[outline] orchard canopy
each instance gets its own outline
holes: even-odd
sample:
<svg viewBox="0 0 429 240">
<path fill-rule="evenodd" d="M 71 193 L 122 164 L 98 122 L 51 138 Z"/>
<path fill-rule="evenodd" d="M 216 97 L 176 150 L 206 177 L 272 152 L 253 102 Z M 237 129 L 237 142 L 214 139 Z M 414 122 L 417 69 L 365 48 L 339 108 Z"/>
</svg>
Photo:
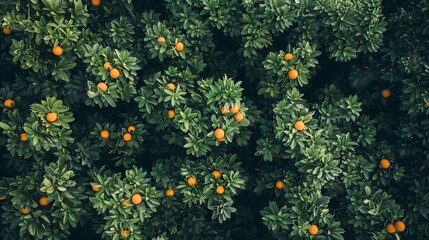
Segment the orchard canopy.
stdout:
<svg viewBox="0 0 429 240">
<path fill-rule="evenodd" d="M 118 239 L 143 240 L 239 239 L 346 240 L 429 240 L 429 0 L 43 0 L 0 0 L 0 238 L 5 240 Z"/>
</svg>

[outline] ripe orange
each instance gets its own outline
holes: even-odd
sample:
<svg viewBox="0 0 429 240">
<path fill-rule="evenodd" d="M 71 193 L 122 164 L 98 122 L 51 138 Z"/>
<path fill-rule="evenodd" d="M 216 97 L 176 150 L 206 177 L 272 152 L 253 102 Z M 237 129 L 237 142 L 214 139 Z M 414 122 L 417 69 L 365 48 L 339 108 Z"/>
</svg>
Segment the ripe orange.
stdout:
<svg viewBox="0 0 429 240">
<path fill-rule="evenodd" d="M 27 133 L 21 133 L 20 138 L 20 140 L 24 142 L 28 141 Z"/>
<path fill-rule="evenodd" d="M 126 142 L 128 142 L 132 139 L 132 135 L 129 133 L 125 133 L 123 136 L 123 140 Z"/>
<path fill-rule="evenodd" d="M 125 199 L 121 201 L 121 204 L 125 207 L 123 208 L 128 208 L 129 207 L 128 202 L 128 201 L 129 200 Z"/>
<path fill-rule="evenodd" d="M 217 140 L 220 142 L 226 141 L 225 140 L 225 138 L 223 137 Z"/>
<path fill-rule="evenodd" d="M 157 42 L 160 43 L 165 43 L 166 41 L 167 40 L 163 37 L 161 36 L 157 38 Z"/>
<path fill-rule="evenodd" d="M 185 47 L 183 43 L 180 42 L 176 43 L 175 48 L 175 49 L 180 52 L 183 51 L 184 47 Z"/>
<path fill-rule="evenodd" d="M 106 62 L 105 64 L 104 62 L 103 68 L 107 70 L 110 70 L 112 67 L 110 62 Z"/>
<path fill-rule="evenodd" d="M 399 220 L 395 222 L 394 225 L 395 229 L 399 232 L 401 232 L 405 231 L 405 224 L 401 221 Z"/>
<path fill-rule="evenodd" d="M 122 236 L 126 238 L 128 238 L 129 234 L 127 230 L 122 230 L 121 233 Z"/>
<path fill-rule="evenodd" d="M 221 114 L 224 115 L 229 112 L 229 109 L 227 109 L 223 107 L 221 107 Z"/>
<path fill-rule="evenodd" d="M 224 187 L 222 186 L 217 186 L 216 191 L 217 194 L 222 195 L 224 192 Z"/>
<path fill-rule="evenodd" d="M 388 169 L 390 166 L 391 165 L 389 160 L 385 159 L 381 159 L 383 160 L 380 160 L 380 165 L 382 169 Z"/>
<path fill-rule="evenodd" d="M 235 114 L 234 117 L 237 122 L 241 122 L 242 121 L 244 117 L 242 113 L 240 112 L 239 112 Z"/>
<path fill-rule="evenodd" d="M 91 0 L 91 4 L 96 7 L 97 7 L 101 4 L 101 0 Z"/>
<path fill-rule="evenodd" d="M 280 190 L 283 188 L 284 184 L 284 182 L 280 180 L 276 182 L 275 187 Z"/>
<path fill-rule="evenodd" d="M 286 53 L 284 57 L 286 61 L 287 60 L 288 62 L 288 60 L 292 60 L 294 57 L 292 53 Z"/>
<path fill-rule="evenodd" d="M 308 228 L 308 232 L 312 235 L 316 235 L 318 232 L 318 228 L 317 226 L 313 224 L 314 225 L 312 225 Z"/>
<path fill-rule="evenodd" d="M 137 130 L 136 129 L 135 126 L 131 125 L 127 128 L 128 133 L 129 132 L 133 132 Z"/>
<path fill-rule="evenodd" d="M 235 103 L 234 106 L 235 107 L 229 108 L 229 112 L 230 111 L 235 114 L 236 113 L 240 110 L 239 104 L 237 103 Z"/>
<path fill-rule="evenodd" d="M 427 103 L 426 101 L 426 106 L 429 107 L 429 100 Z"/>
<path fill-rule="evenodd" d="M 106 139 L 110 136 L 110 134 L 108 130 L 102 130 L 100 133 L 101 138 Z"/>
<path fill-rule="evenodd" d="M 8 35 L 9 35 L 13 32 L 12 31 L 8 26 L 7 28 L 6 26 L 2 28 L 2 30 L 3 34 Z"/>
<path fill-rule="evenodd" d="M 142 201 L 142 196 L 139 194 L 137 193 L 133 195 L 131 201 L 132 199 L 132 203 L 136 205 L 140 204 Z"/>
<path fill-rule="evenodd" d="M 26 215 L 30 213 L 30 209 L 22 208 L 19 210 L 22 214 Z"/>
<path fill-rule="evenodd" d="M 386 225 L 385 229 L 387 232 L 392 234 L 396 232 L 396 230 L 393 224 L 390 223 Z"/>
<path fill-rule="evenodd" d="M 49 203 L 48 198 L 46 196 L 42 196 L 41 198 L 40 196 L 39 203 L 41 206 L 47 206 Z"/>
<path fill-rule="evenodd" d="M 220 128 L 217 128 L 214 132 L 215 137 L 219 140 L 220 139 L 224 138 L 224 130 Z"/>
<path fill-rule="evenodd" d="M 294 126 L 296 130 L 301 131 L 305 128 L 305 124 L 301 121 L 300 120 L 296 122 L 295 122 Z"/>
<path fill-rule="evenodd" d="M 51 112 L 47 113 L 45 118 L 46 118 L 47 121 L 51 123 L 55 122 L 58 118 L 58 115 L 54 112 Z"/>
<path fill-rule="evenodd" d="M 109 74 L 111 78 L 116 79 L 120 76 L 120 71 L 118 69 L 114 68 L 111 69 Z"/>
<path fill-rule="evenodd" d="M 99 192 L 100 190 L 100 188 L 95 186 L 92 186 L 92 190 L 95 192 Z"/>
<path fill-rule="evenodd" d="M 218 170 L 214 170 L 212 173 L 215 179 L 218 180 L 220 178 L 221 174 Z"/>
<path fill-rule="evenodd" d="M 168 197 L 170 197 L 174 196 L 174 190 L 170 188 L 165 191 L 165 195 Z"/>
<path fill-rule="evenodd" d="M 108 89 L 108 87 L 106 83 L 102 82 L 101 82 L 97 84 L 97 88 L 103 91 L 104 92 L 106 92 Z"/>
<path fill-rule="evenodd" d="M 174 83 L 168 83 L 167 86 L 168 89 L 172 91 L 173 91 L 177 88 L 176 87 Z"/>
<path fill-rule="evenodd" d="M 175 117 L 175 113 L 174 110 L 168 110 L 168 117 L 169 119 L 173 119 Z"/>
<path fill-rule="evenodd" d="M 292 69 L 288 71 L 288 76 L 290 79 L 295 80 L 298 76 L 298 71 L 294 69 Z"/>
<path fill-rule="evenodd" d="M 63 54 L 63 50 L 61 46 L 56 46 L 54 47 L 53 47 L 52 51 L 54 55 L 59 56 L 61 56 Z"/>
<path fill-rule="evenodd" d="M 189 177 L 187 180 L 187 184 L 192 187 L 193 186 L 195 186 L 197 182 L 195 178 L 193 177 Z"/>
<path fill-rule="evenodd" d="M 15 106 L 15 102 L 14 101 L 10 99 L 6 99 L 4 102 L 4 106 L 9 108 Z"/>
<path fill-rule="evenodd" d="M 0 196 L 0 201 L 4 200 L 8 197 L 5 196 Z"/>
<path fill-rule="evenodd" d="M 381 92 L 381 96 L 385 98 L 389 98 L 391 95 L 391 90 L 389 89 L 383 89 Z"/>
</svg>

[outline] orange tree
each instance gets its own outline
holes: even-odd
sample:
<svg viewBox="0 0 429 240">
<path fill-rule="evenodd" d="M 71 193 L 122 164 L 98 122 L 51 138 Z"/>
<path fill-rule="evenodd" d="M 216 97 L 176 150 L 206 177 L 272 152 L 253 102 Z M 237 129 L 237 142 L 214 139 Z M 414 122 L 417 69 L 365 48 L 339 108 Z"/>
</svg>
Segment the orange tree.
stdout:
<svg viewBox="0 0 429 240">
<path fill-rule="evenodd" d="M 429 235 L 429 133 L 428 0 L 384 3 L 380 0 L 335 1 L 321 0 L 194 1 L 176 0 L 159 1 L 87 0 L 0 0 L 0 78 L 1 178 L 0 182 L 1 226 L 0 236 L 4 239 L 338 239 L 427 239 Z"/>
</svg>

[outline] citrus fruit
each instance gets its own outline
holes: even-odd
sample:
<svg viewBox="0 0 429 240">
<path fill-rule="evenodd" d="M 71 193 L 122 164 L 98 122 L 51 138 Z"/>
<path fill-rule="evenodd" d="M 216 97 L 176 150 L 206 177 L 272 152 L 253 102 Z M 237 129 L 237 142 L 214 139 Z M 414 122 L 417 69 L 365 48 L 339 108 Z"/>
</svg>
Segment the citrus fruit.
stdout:
<svg viewBox="0 0 429 240">
<path fill-rule="evenodd" d="M 224 187 L 222 186 L 217 186 L 216 191 L 217 194 L 222 195 L 224 192 Z"/>
<path fill-rule="evenodd" d="M 106 139 L 108 138 L 110 134 L 108 130 L 102 130 L 100 133 L 101 138 Z"/>
<path fill-rule="evenodd" d="M 128 142 L 132 139 L 132 135 L 129 133 L 125 133 L 123 136 L 123 140 L 126 142 Z"/>
<path fill-rule="evenodd" d="M 168 117 L 169 119 L 173 119 L 175 116 L 175 111 L 173 110 L 168 110 Z"/>
<path fill-rule="evenodd" d="M 300 120 L 296 122 L 295 122 L 294 126 L 296 130 L 301 131 L 305 128 L 305 124 L 301 121 Z"/>
<path fill-rule="evenodd" d="M 396 230 L 393 224 L 390 223 L 386 225 L 385 229 L 387 232 L 392 234 L 396 232 Z"/>
<path fill-rule="evenodd" d="M 399 232 L 401 232 L 405 231 L 405 224 L 401 221 L 399 220 L 395 222 L 394 225 L 395 229 Z"/>
<path fill-rule="evenodd" d="M 2 28 L 2 30 L 3 34 L 8 35 L 9 35 L 13 32 L 12 31 L 9 27 L 6 26 Z"/>
<path fill-rule="evenodd" d="M 175 48 L 175 49 L 180 52 L 183 51 L 184 47 L 185 47 L 183 43 L 180 42 L 176 43 Z"/>
<path fill-rule="evenodd" d="M 53 47 L 52 51 L 54 55 L 59 56 L 61 56 L 63 54 L 63 50 L 61 46 L 56 46 L 54 47 Z"/>
<path fill-rule="evenodd" d="M 174 83 L 168 83 L 167 86 L 168 89 L 172 91 L 173 91 L 177 88 L 176 87 Z"/>
<path fill-rule="evenodd" d="M 101 82 L 97 84 L 97 88 L 103 91 L 104 92 L 106 92 L 108 89 L 107 84 L 103 82 Z"/>
<path fill-rule="evenodd" d="M 112 68 L 111 63 L 109 62 L 105 62 L 107 63 L 104 63 L 103 68 L 107 70 L 113 69 Z"/>
<path fill-rule="evenodd" d="M 235 114 L 236 113 L 240 110 L 240 107 L 238 103 L 235 103 L 233 107 L 228 109 L 230 110 L 228 111 L 230 111 Z"/>
<path fill-rule="evenodd" d="M 165 191 L 165 195 L 168 197 L 170 197 L 174 196 L 174 190 L 170 188 Z"/>
<path fill-rule="evenodd" d="M 135 126 L 131 125 L 127 128 L 128 133 L 129 132 L 134 132 L 136 130 Z"/>
<path fill-rule="evenodd" d="M 280 190 L 283 188 L 284 184 L 284 182 L 280 180 L 276 182 L 275 187 Z"/>
<path fill-rule="evenodd" d="M 30 213 L 30 209 L 22 208 L 19 210 L 22 214 L 26 215 Z"/>
<path fill-rule="evenodd" d="M 293 59 L 294 57 L 292 53 L 286 53 L 284 57 L 286 61 L 287 60 L 288 61 Z"/>
<path fill-rule="evenodd" d="M 235 114 L 234 117 L 237 122 L 241 122 L 242 121 L 244 117 L 242 113 L 240 112 L 239 112 Z"/>
<path fill-rule="evenodd" d="M 95 192 L 99 192 L 100 190 L 100 188 L 95 186 L 92 186 L 92 190 Z"/>
<path fill-rule="evenodd" d="M 157 42 L 160 43 L 165 43 L 166 41 L 167 40 L 163 37 L 161 36 L 157 38 Z"/>
<path fill-rule="evenodd" d="M 385 98 L 389 98 L 391 95 L 391 90 L 389 89 L 383 89 L 381 92 L 381 96 Z"/>
<path fill-rule="evenodd" d="M 391 165 L 389 160 L 385 159 L 381 159 L 383 160 L 380 160 L 380 165 L 382 169 L 388 169 L 390 166 Z"/>
<path fill-rule="evenodd" d="M 141 203 L 142 201 L 142 196 L 139 194 L 137 193 L 133 195 L 131 200 L 133 204 L 137 205 Z"/>
<path fill-rule="evenodd" d="M 215 137 L 218 139 L 220 139 L 224 137 L 224 130 L 220 128 L 217 128 L 214 132 Z"/>
<path fill-rule="evenodd" d="M 109 74 L 111 78 L 116 79 L 120 76 L 120 71 L 118 69 L 114 68 L 112 68 L 109 73 Z"/>
<path fill-rule="evenodd" d="M 51 112 L 47 113 L 45 118 L 46 118 L 47 121 L 51 123 L 55 122 L 58 118 L 58 115 L 54 112 Z"/>
<path fill-rule="evenodd" d="M 318 232 L 318 228 L 317 226 L 313 224 L 314 225 L 312 225 L 308 228 L 308 232 L 312 235 L 316 235 Z"/>
<path fill-rule="evenodd" d="M 39 198 L 39 204 L 42 206 L 47 206 L 49 203 L 48 198 L 45 196 L 43 196 Z"/>
<path fill-rule="evenodd" d="M 193 186 L 195 186 L 197 182 L 195 178 L 193 177 L 189 177 L 187 180 L 187 184 L 192 187 Z"/>
<path fill-rule="evenodd" d="M 6 99 L 4 102 L 4 106 L 9 108 L 15 106 L 15 102 L 14 101 L 10 99 Z"/>
<path fill-rule="evenodd" d="M 215 179 L 218 180 L 220 178 L 221 174 L 218 170 L 214 170 L 212 173 Z"/>
<path fill-rule="evenodd" d="M 293 80 L 297 78 L 298 76 L 298 71 L 294 69 L 292 69 L 288 71 L 288 77 Z"/>
<path fill-rule="evenodd" d="M 28 141 L 27 133 L 21 133 L 20 136 L 20 140 L 24 142 Z"/>
</svg>

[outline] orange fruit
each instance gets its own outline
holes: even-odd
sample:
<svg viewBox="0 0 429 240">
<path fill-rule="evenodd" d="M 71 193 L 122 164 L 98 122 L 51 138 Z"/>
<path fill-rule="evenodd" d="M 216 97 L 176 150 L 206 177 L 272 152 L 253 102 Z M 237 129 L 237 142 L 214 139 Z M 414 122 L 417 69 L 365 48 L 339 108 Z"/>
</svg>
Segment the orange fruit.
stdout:
<svg viewBox="0 0 429 240">
<path fill-rule="evenodd" d="M 55 122 L 58 118 L 58 115 L 54 112 L 51 112 L 47 113 L 45 118 L 46 118 L 47 121 L 51 123 Z"/>
<path fill-rule="evenodd" d="M 230 111 L 235 114 L 236 113 L 238 112 L 240 108 L 237 102 L 236 104 L 235 102 L 234 107 L 230 108 L 229 107 L 229 111 Z"/>
<path fill-rule="evenodd" d="M 42 196 L 41 198 L 40 196 L 39 203 L 41 206 L 47 206 L 49 203 L 48 198 L 46 196 Z"/>
<path fill-rule="evenodd" d="M 105 62 L 107 63 L 104 63 L 103 68 L 107 70 L 113 69 L 112 68 L 111 63 L 109 62 Z"/>
<path fill-rule="evenodd" d="M 429 107 L 429 100 L 427 103 L 426 101 L 426 106 Z"/>
<path fill-rule="evenodd" d="M 174 83 L 168 83 L 167 86 L 168 89 L 172 91 L 173 91 L 177 88 L 176 87 Z"/>
<path fill-rule="evenodd" d="M 92 186 L 92 190 L 95 192 L 99 192 L 100 190 L 100 188 L 95 186 Z"/>
<path fill-rule="evenodd" d="M 185 47 L 183 43 L 179 42 L 177 42 L 175 46 L 175 49 L 180 52 L 183 51 L 184 47 Z"/>
<path fill-rule="evenodd" d="M 174 196 L 174 190 L 170 188 L 165 191 L 165 195 L 168 197 L 170 197 Z"/>
<path fill-rule="evenodd" d="M 223 107 L 221 107 L 221 114 L 224 115 L 229 112 L 229 109 L 227 109 Z"/>
<path fill-rule="evenodd" d="M 174 110 L 168 110 L 168 117 L 169 119 L 173 119 L 175 117 L 175 113 Z"/>
<path fill-rule="evenodd" d="M 393 224 L 390 223 L 386 225 L 385 229 L 388 233 L 392 234 L 396 232 L 396 230 Z"/>
<path fill-rule="evenodd" d="M 217 186 L 216 191 L 217 194 L 222 195 L 224 192 L 224 187 L 222 186 Z"/>
<path fill-rule="evenodd" d="M 218 180 L 220 178 L 221 174 L 218 170 L 214 170 L 212 173 L 215 179 Z"/>
<path fill-rule="evenodd" d="M 14 101 L 10 99 L 6 99 L 4 102 L 4 106 L 9 108 L 15 106 L 15 102 Z"/>
<path fill-rule="evenodd" d="M 101 4 L 101 0 L 91 0 L 91 4 L 96 7 L 97 7 Z"/>
<path fill-rule="evenodd" d="M 276 182 L 275 187 L 280 190 L 283 188 L 284 184 L 284 182 L 280 180 Z"/>
<path fill-rule="evenodd" d="M 128 238 L 129 234 L 127 230 L 122 230 L 121 233 L 122 236 L 126 238 Z"/>
<path fill-rule="evenodd" d="M 195 178 L 193 177 L 189 177 L 187 180 L 187 184 L 192 187 L 193 186 L 195 186 L 197 182 Z"/>
<path fill-rule="evenodd" d="M 313 225 L 315 224 L 312 225 L 308 228 L 308 232 L 312 235 L 316 235 L 318 233 L 318 229 L 317 225 Z"/>
<path fill-rule="evenodd" d="M 389 89 L 383 89 L 381 92 L 381 96 L 385 98 L 389 98 L 391 95 L 391 90 Z"/>
<path fill-rule="evenodd" d="M 4 200 L 8 197 L 5 196 L 0 196 L 0 201 Z"/>
<path fill-rule="evenodd" d="M 398 232 L 402 232 L 405 231 L 405 224 L 401 221 L 399 220 L 394 223 L 394 227 Z"/>
<path fill-rule="evenodd" d="M 217 128 L 214 132 L 215 137 L 219 140 L 220 139 L 224 138 L 224 130 L 220 128 Z"/>
<path fill-rule="evenodd" d="M 12 31 L 8 26 L 7 28 L 6 26 L 2 28 L 2 30 L 3 34 L 8 35 L 9 35 L 13 32 Z"/>
<path fill-rule="evenodd" d="M 137 193 L 133 195 L 131 201 L 132 199 L 132 203 L 136 205 L 140 204 L 142 201 L 142 196 L 139 194 Z"/>
<path fill-rule="evenodd" d="M 292 60 L 294 57 L 292 53 L 286 53 L 284 57 L 286 61 L 287 60 L 288 62 L 288 60 Z"/>
<path fill-rule="evenodd" d="M 389 160 L 385 159 L 381 159 L 383 160 L 380 160 L 380 165 L 382 169 L 388 169 L 390 166 L 391 165 Z"/>
<path fill-rule="evenodd" d="M 288 76 L 290 79 L 295 80 L 298 76 L 298 71 L 294 69 L 292 69 L 288 71 Z"/>
<path fill-rule="evenodd" d="M 296 130 L 301 131 L 305 128 L 305 124 L 301 121 L 300 120 L 296 122 L 295 122 L 294 126 Z"/>
<path fill-rule="evenodd" d="M 127 128 L 128 133 L 129 132 L 133 132 L 137 130 L 136 129 L 135 126 L 131 125 Z"/>
<path fill-rule="evenodd" d="M 120 76 L 120 71 L 118 69 L 114 68 L 112 68 L 109 73 L 109 74 L 111 78 L 116 79 Z"/>
<path fill-rule="evenodd" d="M 27 133 L 21 133 L 20 138 L 20 140 L 24 142 L 28 141 Z"/>
<path fill-rule="evenodd" d="M 129 200 L 125 199 L 121 201 L 121 204 L 125 207 L 123 208 L 128 208 L 129 207 L 128 202 L 128 201 Z"/>
<path fill-rule="evenodd" d="M 123 136 L 123 140 L 126 142 L 128 142 L 132 139 L 132 135 L 129 133 L 125 133 Z"/>
<path fill-rule="evenodd" d="M 163 37 L 161 36 L 157 38 L 157 42 L 160 43 L 165 43 L 166 41 L 167 40 Z"/>
<path fill-rule="evenodd" d="M 52 51 L 54 55 L 59 56 L 61 56 L 63 54 L 63 50 L 61 46 L 56 46 L 54 47 L 53 47 Z"/>
<path fill-rule="evenodd" d="M 239 112 L 235 114 L 234 117 L 237 122 L 241 122 L 242 121 L 244 117 L 242 113 L 240 112 Z"/>
<path fill-rule="evenodd" d="M 104 92 L 106 92 L 108 89 L 107 84 L 103 82 L 101 82 L 97 84 L 97 88 L 103 91 Z"/>
<path fill-rule="evenodd" d="M 26 215 L 30 213 L 30 209 L 22 208 L 19 210 L 22 214 Z"/>
<path fill-rule="evenodd" d="M 102 130 L 100 133 L 101 138 L 106 139 L 110 136 L 110 134 L 108 130 Z"/>
<path fill-rule="evenodd" d="M 219 138 L 218 141 L 221 142 L 225 141 L 225 138 L 223 137 L 221 138 Z"/>
</svg>

